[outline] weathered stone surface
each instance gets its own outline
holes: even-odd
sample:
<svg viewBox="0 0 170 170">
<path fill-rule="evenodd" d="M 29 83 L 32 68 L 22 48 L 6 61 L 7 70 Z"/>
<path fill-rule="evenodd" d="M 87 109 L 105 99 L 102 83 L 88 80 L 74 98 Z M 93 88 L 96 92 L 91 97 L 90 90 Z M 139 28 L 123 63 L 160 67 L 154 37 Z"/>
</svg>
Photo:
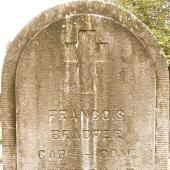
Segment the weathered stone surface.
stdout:
<svg viewBox="0 0 170 170">
<path fill-rule="evenodd" d="M 158 45 L 154 38 L 144 25 L 134 17 L 114 6 L 97 2 L 75 2 L 69 4 L 53 8 L 43 13 L 29 24 L 18 36 L 13 43 L 7 55 L 4 67 L 2 89 L 3 127 L 4 153 L 4 169 L 31 170 L 127 170 L 167 170 L 168 142 L 168 72 Z"/>
</svg>

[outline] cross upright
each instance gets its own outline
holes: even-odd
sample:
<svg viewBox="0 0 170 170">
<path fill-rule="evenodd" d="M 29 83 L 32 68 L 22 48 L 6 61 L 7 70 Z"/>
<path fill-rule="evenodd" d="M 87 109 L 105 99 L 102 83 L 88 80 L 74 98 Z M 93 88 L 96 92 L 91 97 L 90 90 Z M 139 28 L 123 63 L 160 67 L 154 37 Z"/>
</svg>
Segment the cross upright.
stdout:
<svg viewBox="0 0 170 170">
<path fill-rule="evenodd" d="M 97 73 L 97 66 L 100 62 L 100 65 L 108 62 L 109 51 L 108 47 L 108 42 L 98 41 L 97 40 L 96 34 L 96 30 L 92 29 L 80 29 L 82 30 L 78 30 L 76 34 L 65 38 L 65 56 L 64 63 L 65 61 L 67 68 L 72 63 L 77 63 L 79 68 L 80 84 L 81 94 L 94 94 L 96 90 L 97 86 L 96 87 L 97 81 L 96 77 Z"/>
</svg>

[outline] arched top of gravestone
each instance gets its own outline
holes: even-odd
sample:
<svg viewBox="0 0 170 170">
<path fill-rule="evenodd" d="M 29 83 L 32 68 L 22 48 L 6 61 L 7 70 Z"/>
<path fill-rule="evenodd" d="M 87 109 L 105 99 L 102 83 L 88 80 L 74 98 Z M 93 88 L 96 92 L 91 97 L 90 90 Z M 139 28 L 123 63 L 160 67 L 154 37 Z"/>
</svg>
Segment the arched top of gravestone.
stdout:
<svg viewBox="0 0 170 170">
<path fill-rule="evenodd" d="M 112 4 L 95 1 L 91 0 L 93 1 L 75 1 L 71 2 L 61 5 L 56 6 L 47 10 L 43 12 L 38 16 L 33 19 L 17 36 L 11 45 L 8 51 L 7 55 L 5 59 L 5 63 L 18 63 L 19 57 L 27 44 L 37 33 L 52 23 L 64 17 L 75 15 L 86 14 L 100 15 L 105 17 L 110 18 L 119 23 L 124 27 L 135 35 L 143 44 L 146 48 L 150 54 L 154 64 L 159 63 L 159 68 L 161 67 L 167 70 L 166 65 L 163 54 L 161 54 L 160 47 L 157 41 L 153 35 L 149 30 L 146 25 L 145 25 L 138 19 L 135 16 Z M 8 68 L 4 68 L 4 72 L 6 69 Z M 6 66 L 6 64 L 3 65 Z"/>
<path fill-rule="evenodd" d="M 64 18 L 76 18 L 76 16 L 80 16 L 87 17 L 91 14 L 97 21 L 97 18 L 107 18 L 102 21 L 106 21 L 112 20 L 125 30 L 135 36 L 139 40 L 138 44 L 142 44 L 144 49 L 147 53 L 147 57 L 150 57 L 151 66 L 154 66 L 152 77 L 157 77 L 151 89 L 155 90 L 152 95 L 155 95 L 154 101 L 155 103 L 153 111 L 155 113 L 154 117 L 155 129 L 154 135 L 152 139 L 155 139 L 155 146 L 153 146 L 153 151 L 155 151 L 155 169 L 157 170 L 166 169 L 167 163 L 168 121 L 169 90 L 169 80 L 168 71 L 163 54 L 161 52 L 159 44 L 153 35 L 143 23 L 131 14 L 111 4 L 108 4 L 96 1 L 75 1 L 66 4 L 57 6 L 42 13 L 31 21 L 17 36 L 8 50 L 5 60 L 2 77 L 2 111 L 3 115 L 2 119 L 3 125 L 3 141 L 4 145 L 3 154 L 3 162 L 5 169 L 16 169 L 17 161 L 16 149 L 17 151 L 16 144 L 18 139 L 16 134 L 17 130 L 16 117 L 17 110 L 16 104 L 20 99 L 17 98 L 17 82 L 21 82 L 20 78 L 16 79 L 16 73 L 18 68 L 18 64 L 21 58 L 25 57 L 24 59 L 31 56 L 25 55 L 30 52 L 29 44 L 31 44 L 41 32 L 55 23 L 59 23 Z M 32 61 L 28 69 L 25 66 L 23 62 L 23 64 L 26 71 L 30 71 L 32 68 Z M 123 42 L 121 47 L 126 47 L 126 42 Z M 34 52 L 31 58 L 39 57 L 39 55 L 34 57 Z M 152 81 L 151 77 L 148 81 Z M 139 102 L 140 108 L 142 104 Z M 47 37 L 50 35 L 46 33 Z M 49 56 L 45 55 L 43 56 L 47 57 Z M 27 92 L 29 93 L 30 88 Z M 23 76 L 23 81 L 25 81 Z M 145 76 L 143 80 L 145 81 Z M 125 89 L 122 84 L 123 89 Z M 115 95 L 118 94 L 114 92 Z"/>
</svg>

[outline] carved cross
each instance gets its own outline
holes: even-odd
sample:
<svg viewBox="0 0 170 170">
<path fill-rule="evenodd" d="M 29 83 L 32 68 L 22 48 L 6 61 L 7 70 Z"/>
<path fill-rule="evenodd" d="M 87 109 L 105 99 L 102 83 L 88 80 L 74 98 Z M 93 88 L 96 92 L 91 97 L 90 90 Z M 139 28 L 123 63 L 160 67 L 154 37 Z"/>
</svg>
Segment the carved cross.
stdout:
<svg viewBox="0 0 170 170">
<path fill-rule="evenodd" d="M 71 63 L 77 63 L 79 67 L 80 76 L 81 92 L 83 94 L 94 94 L 96 90 L 96 86 L 97 64 L 100 63 L 107 63 L 108 61 L 108 43 L 106 42 L 99 42 L 97 41 L 96 32 L 95 30 L 79 30 L 77 36 L 70 41 L 67 40 L 72 38 L 66 38 L 65 43 L 65 47 L 66 52 L 65 55 L 65 59 L 64 61 L 68 67 Z"/>
</svg>

